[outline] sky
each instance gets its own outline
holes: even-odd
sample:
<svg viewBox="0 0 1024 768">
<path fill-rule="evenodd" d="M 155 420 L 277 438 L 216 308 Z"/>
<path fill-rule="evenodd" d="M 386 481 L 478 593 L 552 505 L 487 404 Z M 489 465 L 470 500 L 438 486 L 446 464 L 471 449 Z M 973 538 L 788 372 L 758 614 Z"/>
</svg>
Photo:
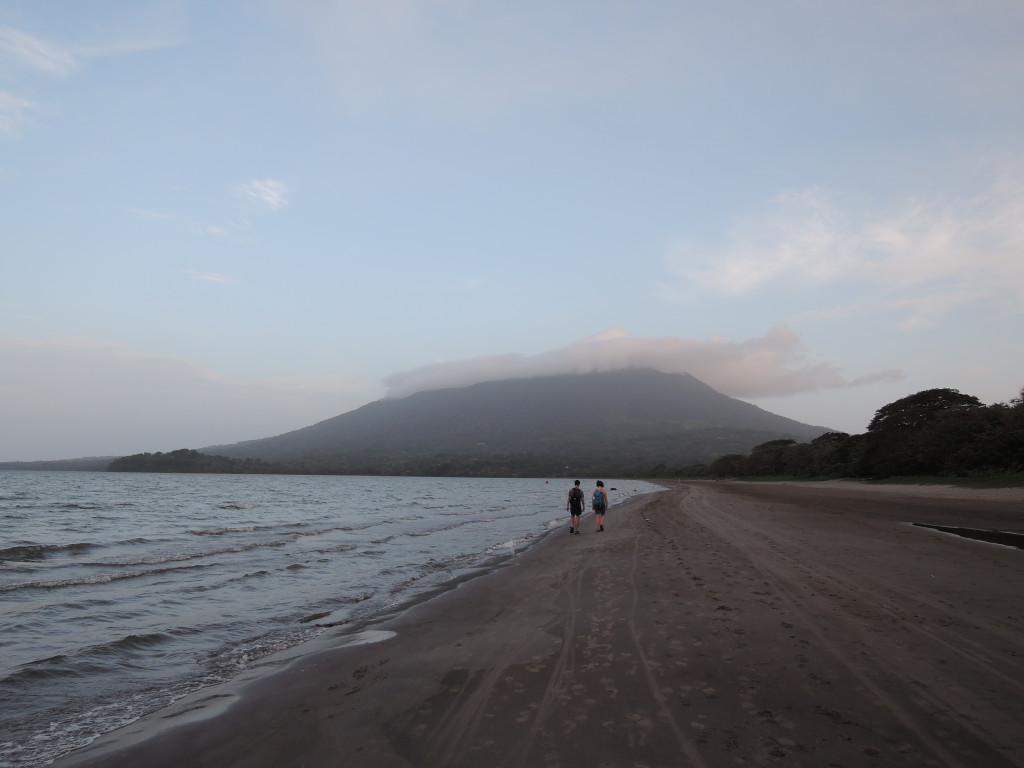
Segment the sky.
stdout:
<svg viewBox="0 0 1024 768">
<path fill-rule="evenodd" d="M 0 461 L 55 459 L 197 448 L 280 434 L 388 397 L 484 380 L 643 366 L 692 374 L 721 392 L 805 423 L 861 434 L 878 407 L 927 388 L 952 387 L 988 403 L 1008 402 L 1024 388 L 1024 4 L 1017 0 L 586 0 L 286 0 L 5 0 L 0 6 Z"/>
</svg>

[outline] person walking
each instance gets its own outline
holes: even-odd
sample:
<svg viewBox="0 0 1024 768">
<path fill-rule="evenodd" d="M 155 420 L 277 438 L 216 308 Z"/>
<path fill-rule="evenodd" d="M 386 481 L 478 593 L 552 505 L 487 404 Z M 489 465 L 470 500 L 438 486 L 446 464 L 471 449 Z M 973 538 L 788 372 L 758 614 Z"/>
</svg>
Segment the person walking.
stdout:
<svg viewBox="0 0 1024 768">
<path fill-rule="evenodd" d="M 604 520 L 606 511 L 609 504 L 608 494 L 605 490 L 603 481 L 598 480 L 592 498 L 592 506 L 595 516 L 595 532 L 604 532 Z"/>
<path fill-rule="evenodd" d="M 570 512 L 570 534 L 579 534 L 579 526 L 585 503 L 585 497 L 580 485 L 580 481 L 576 480 L 573 488 L 569 491 L 567 501 L 566 510 Z"/>
</svg>

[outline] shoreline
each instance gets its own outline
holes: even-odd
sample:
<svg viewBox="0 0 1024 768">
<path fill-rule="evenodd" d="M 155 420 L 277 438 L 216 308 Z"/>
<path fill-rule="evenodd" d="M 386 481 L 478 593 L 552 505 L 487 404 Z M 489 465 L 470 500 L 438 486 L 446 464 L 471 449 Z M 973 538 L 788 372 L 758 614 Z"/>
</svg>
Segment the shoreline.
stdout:
<svg viewBox="0 0 1024 768">
<path fill-rule="evenodd" d="M 790 765 L 1024 765 L 1024 745 L 1015 713 L 1024 711 L 1024 621 L 1015 587 L 1024 575 L 1021 552 L 905 526 L 907 514 L 966 523 L 983 519 L 1024 525 L 1024 512 L 1015 499 L 999 501 L 965 488 L 966 499 L 886 488 L 697 482 L 638 497 L 610 509 L 605 533 L 594 534 L 592 515 L 583 517 L 583 536 L 564 537 L 557 528 L 504 564 L 375 623 L 323 636 L 263 662 L 229 683 L 192 694 L 55 762 L 55 766 L 248 766 L 349 764 L 371 766 L 761 765 L 787 757 Z"/>
</svg>

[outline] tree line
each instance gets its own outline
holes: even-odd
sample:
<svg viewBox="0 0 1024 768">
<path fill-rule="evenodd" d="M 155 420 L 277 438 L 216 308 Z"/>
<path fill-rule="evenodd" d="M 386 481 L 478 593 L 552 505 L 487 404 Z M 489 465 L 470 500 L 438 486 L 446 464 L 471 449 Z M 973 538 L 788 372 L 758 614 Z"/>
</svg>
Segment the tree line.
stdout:
<svg viewBox="0 0 1024 768">
<path fill-rule="evenodd" d="M 832 431 L 806 443 L 789 440 L 772 440 L 758 445 L 748 454 L 726 454 L 709 463 L 686 467 L 673 474 L 691 477 L 840 477 L 874 479 L 902 476 L 969 477 L 1024 472 L 1024 391 L 1007 403 L 984 405 L 977 398 L 954 389 L 943 388 L 925 390 L 890 403 L 877 410 L 865 433 L 856 435 Z"/>
<path fill-rule="evenodd" d="M 180 449 L 168 452 L 142 453 L 116 458 L 108 463 L 105 470 L 113 472 L 324 475 L 471 477 L 544 477 L 568 475 L 641 477 L 648 473 L 621 457 L 602 460 L 577 460 L 567 467 L 565 453 L 540 454 L 533 452 L 497 452 L 468 454 L 454 453 L 439 453 L 410 456 L 369 455 L 312 457 L 296 460 L 271 462 L 254 458 L 239 459 L 205 453 L 192 449 Z"/>
<path fill-rule="evenodd" d="M 205 454 L 193 449 L 180 449 L 168 452 L 142 453 L 116 458 L 107 465 L 106 470 L 114 472 L 196 473 L 241 474 L 276 474 L 285 473 L 284 468 L 258 459 L 234 459 L 218 455 Z"/>
</svg>

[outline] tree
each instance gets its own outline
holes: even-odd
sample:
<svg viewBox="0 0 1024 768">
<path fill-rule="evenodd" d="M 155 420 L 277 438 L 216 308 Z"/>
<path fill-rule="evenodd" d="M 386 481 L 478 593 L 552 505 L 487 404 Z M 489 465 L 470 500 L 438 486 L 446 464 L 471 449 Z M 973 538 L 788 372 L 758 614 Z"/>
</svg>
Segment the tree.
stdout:
<svg viewBox="0 0 1024 768">
<path fill-rule="evenodd" d="M 762 475 L 767 476 L 783 474 L 785 467 L 785 456 L 787 449 L 796 444 L 796 440 L 788 439 L 778 439 L 762 443 L 754 447 L 744 465 L 744 473 L 750 475 Z"/>
<path fill-rule="evenodd" d="M 857 473 L 871 477 L 884 477 L 898 475 L 937 475 L 946 470 L 946 460 L 973 433 L 968 424 L 972 410 L 985 408 L 975 396 L 962 394 L 958 390 L 944 388 L 925 390 L 893 402 L 879 409 L 868 426 L 867 441 Z"/>
<path fill-rule="evenodd" d="M 878 410 L 866 433 L 857 435 L 833 432 L 818 436 L 809 443 L 795 443 L 791 440 L 773 440 L 756 446 L 748 456 L 730 454 L 717 459 L 708 467 L 707 474 L 737 476 L 768 475 L 866 477 L 878 478 L 903 475 L 958 476 L 1024 472 L 1024 391 L 1023 387 L 1019 395 L 1008 402 L 985 406 L 976 398 L 953 389 L 935 389 L 922 391 L 889 404 Z"/>
<path fill-rule="evenodd" d="M 711 475 L 722 477 L 728 476 L 730 477 L 740 475 L 742 467 L 746 457 L 741 454 L 728 454 L 720 457 L 710 464 L 709 471 Z"/>
<path fill-rule="evenodd" d="M 879 408 L 868 427 L 868 432 L 877 432 L 885 430 L 910 429 L 920 427 L 937 417 L 943 411 L 981 407 L 982 403 L 974 396 L 961 394 L 957 389 L 940 388 L 921 391 Z"/>
</svg>

